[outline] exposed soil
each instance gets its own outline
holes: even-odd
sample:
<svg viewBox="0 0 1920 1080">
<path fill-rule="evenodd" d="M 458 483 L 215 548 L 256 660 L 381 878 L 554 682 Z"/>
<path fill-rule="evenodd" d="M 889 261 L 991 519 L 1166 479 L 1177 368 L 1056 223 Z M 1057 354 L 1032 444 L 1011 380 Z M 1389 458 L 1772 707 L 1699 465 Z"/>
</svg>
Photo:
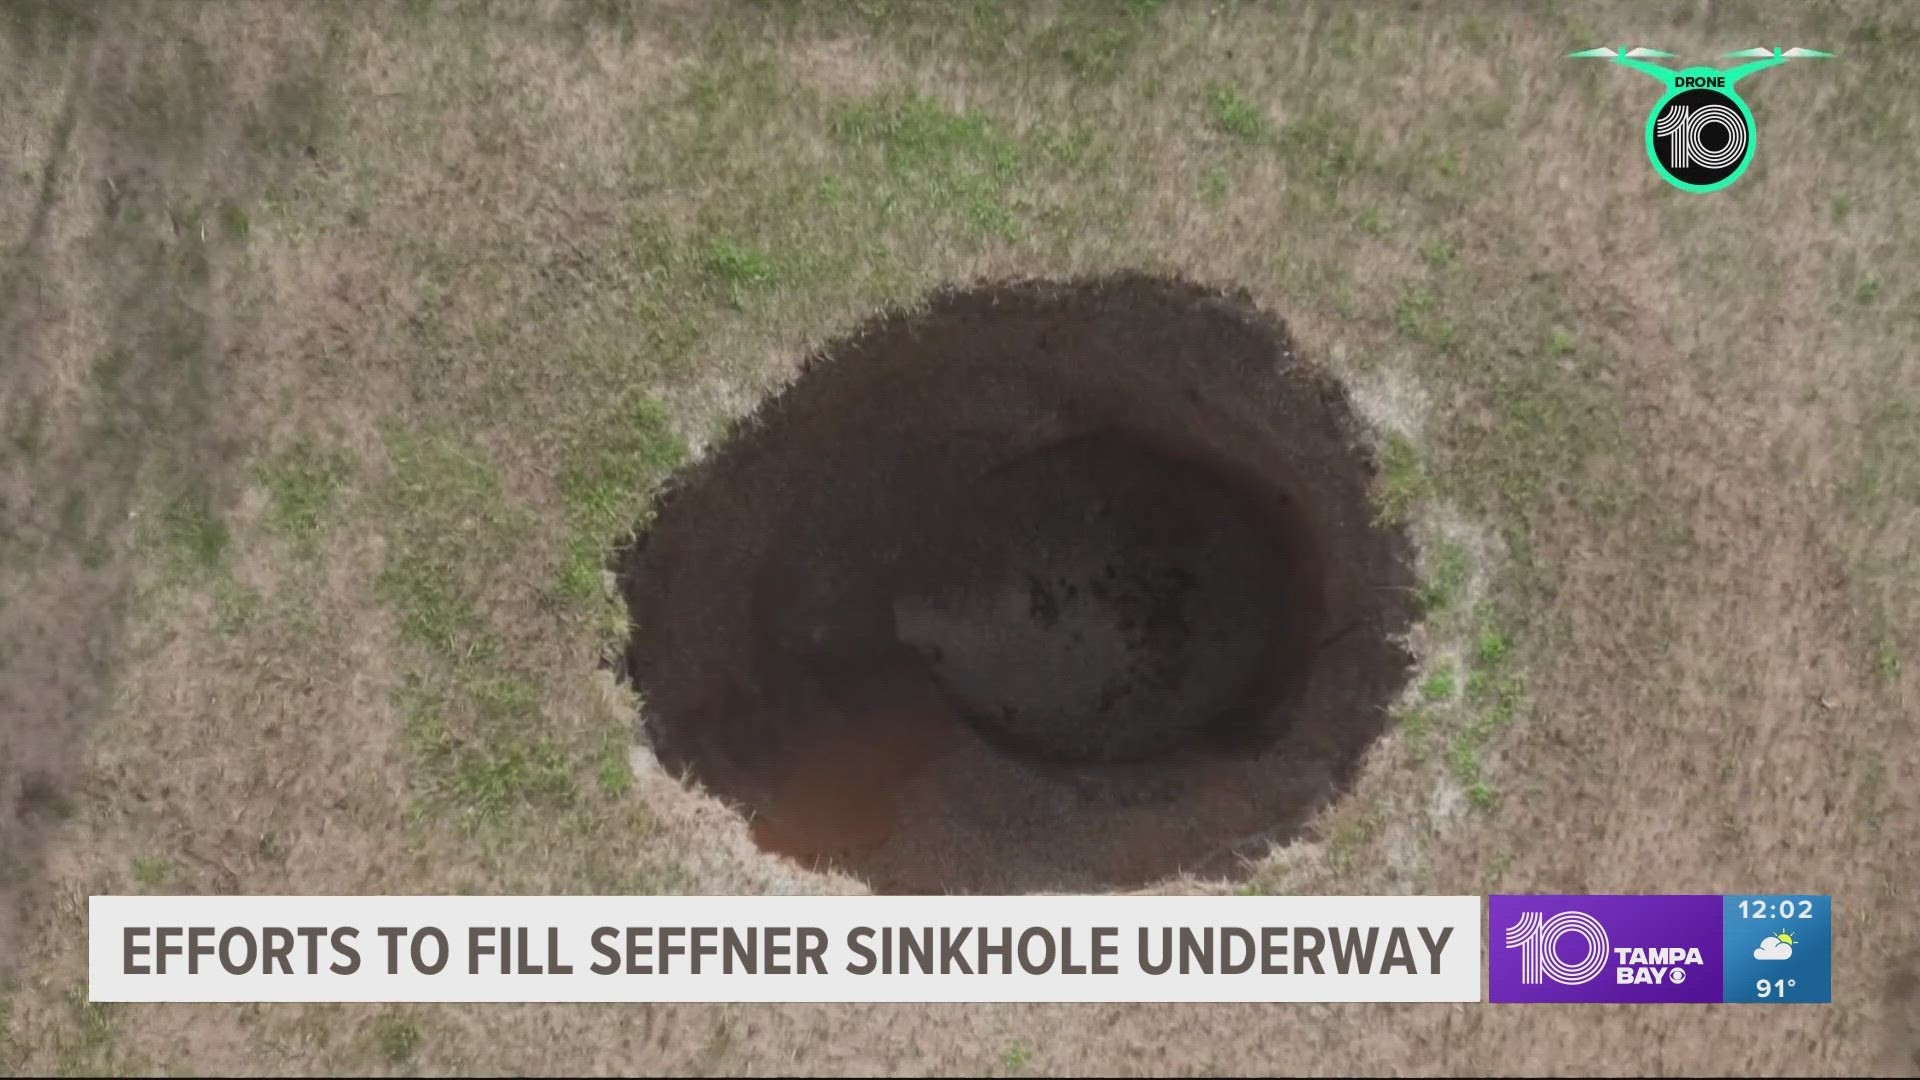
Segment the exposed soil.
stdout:
<svg viewBox="0 0 1920 1080">
<path fill-rule="evenodd" d="M 647 700 L 645 728 L 662 760 L 750 814 L 763 848 L 860 874 L 879 891 L 1017 891 L 1136 887 L 1180 871 L 1222 873 L 1300 824 L 1345 782 L 1407 676 L 1400 636 L 1413 616 L 1407 540 L 1374 522 L 1367 496 L 1371 470 L 1340 388 L 1295 354 L 1284 326 L 1240 297 L 1167 281 L 1128 277 L 1067 285 L 1020 283 L 940 294 L 922 311 L 885 315 L 822 353 L 726 447 L 678 479 L 622 574 L 635 625 L 628 670 Z"/>
</svg>

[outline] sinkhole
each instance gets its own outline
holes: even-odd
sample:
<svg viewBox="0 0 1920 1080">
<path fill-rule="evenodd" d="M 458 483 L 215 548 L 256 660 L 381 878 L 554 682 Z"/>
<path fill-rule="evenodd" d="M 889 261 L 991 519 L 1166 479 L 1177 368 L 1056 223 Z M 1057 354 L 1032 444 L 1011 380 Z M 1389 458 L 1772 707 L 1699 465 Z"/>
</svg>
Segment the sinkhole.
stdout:
<svg viewBox="0 0 1920 1080">
<path fill-rule="evenodd" d="M 865 879 L 879 893 L 1093 891 L 1138 888 L 1179 873 L 1227 876 L 1305 824 L 1350 778 L 1409 675 L 1402 638 L 1414 614 L 1411 547 L 1402 532 L 1377 523 L 1368 497 L 1372 466 L 1345 392 L 1328 373 L 1298 357 L 1283 323 L 1240 295 L 1175 281 L 1132 276 L 1066 283 L 1017 282 L 941 291 L 913 310 L 884 314 L 812 356 L 789 388 L 766 401 L 723 445 L 667 483 L 650 524 L 619 561 L 620 584 L 632 617 L 625 672 L 643 697 L 642 733 L 664 765 L 740 810 L 762 849 Z"/>
</svg>

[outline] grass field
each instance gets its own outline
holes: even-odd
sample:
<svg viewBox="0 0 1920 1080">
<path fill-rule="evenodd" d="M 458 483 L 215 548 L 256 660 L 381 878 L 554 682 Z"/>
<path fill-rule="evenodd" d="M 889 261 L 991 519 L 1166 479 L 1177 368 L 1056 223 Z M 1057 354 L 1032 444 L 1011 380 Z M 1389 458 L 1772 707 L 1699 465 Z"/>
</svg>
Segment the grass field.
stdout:
<svg viewBox="0 0 1920 1080">
<path fill-rule="evenodd" d="M 1920 939 L 1911 928 L 1920 804 L 1920 9 L 1891 0 L 1794 4 L 1060 3 L 567 3 L 223 4 L 0 1 L 0 889 L 0 1072 L 1309 1073 L 1579 1072 L 1898 1073 L 1920 1069 Z M 740 821 L 630 754 L 637 701 L 608 671 L 627 619 L 602 568 L 661 480 L 794 374 L 806 353 L 871 313 L 951 282 L 1124 270 L 1242 286 L 1288 321 L 1304 352 L 1349 381 L 1377 429 L 1379 513 L 1409 526 L 1422 548 L 1421 668 L 1388 735 L 1309 841 L 1278 848 L 1241 882 L 1175 881 L 1167 889 L 1290 892 L 1815 891 L 1835 894 L 1835 1004 L 1828 1008 L 1349 1006 L 134 1006 L 87 1002 L 84 898 L 95 893 L 745 892 L 859 889 L 758 854 Z M 1743 46 L 1807 45 L 1840 55 L 1755 76 L 1756 162 L 1733 188 L 1693 197 L 1661 183 L 1642 151 L 1651 81 L 1565 52 L 1624 41 L 1701 59 Z"/>
</svg>

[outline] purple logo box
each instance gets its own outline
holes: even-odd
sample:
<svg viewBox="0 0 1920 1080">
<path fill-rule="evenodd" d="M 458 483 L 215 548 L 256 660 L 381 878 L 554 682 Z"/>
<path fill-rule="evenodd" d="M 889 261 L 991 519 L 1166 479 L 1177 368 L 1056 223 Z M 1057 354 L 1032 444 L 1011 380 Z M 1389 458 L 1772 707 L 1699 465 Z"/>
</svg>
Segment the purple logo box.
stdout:
<svg viewBox="0 0 1920 1080">
<path fill-rule="evenodd" d="M 1598 1003 L 1717 1002 L 1723 1001 L 1723 901 L 1719 895 L 1492 895 L 1489 908 L 1490 1002 L 1577 1002 Z"/>
</svg>

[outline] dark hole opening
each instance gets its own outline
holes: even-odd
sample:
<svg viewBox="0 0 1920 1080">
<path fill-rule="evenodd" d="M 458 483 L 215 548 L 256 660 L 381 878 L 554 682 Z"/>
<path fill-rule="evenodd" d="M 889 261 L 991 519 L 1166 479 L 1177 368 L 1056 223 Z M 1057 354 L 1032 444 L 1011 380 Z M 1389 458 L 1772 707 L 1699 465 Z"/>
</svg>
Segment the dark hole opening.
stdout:
<svg viewBox="0 0 1920 1080">
<path fill-rule="evenodd" d="M 819 354 L 726 445 L 676 479 L 620 570 L 634 628 L 626 665 L 644 700 L 645 733 L 662 759 L 746 813 L 763 848 L 862 876 L 879 892 L 1001 892 L 1133 888 L 1179 872 L 1228 873 L 1301 825 L 1347 782 L 1407 676 L 1400 638 L 1413 614 L 1406 538 L 1375 523 L 1367 495 L 1371 469 L 1343 392 L 1326 374 L 1296 358 L 1283 326 L 1241 297 L 1159 280 L 1129 277 L 1064 285 L 1019 283 L 937 294 L 923 310 L 884 315 Z"/>
</svg>

